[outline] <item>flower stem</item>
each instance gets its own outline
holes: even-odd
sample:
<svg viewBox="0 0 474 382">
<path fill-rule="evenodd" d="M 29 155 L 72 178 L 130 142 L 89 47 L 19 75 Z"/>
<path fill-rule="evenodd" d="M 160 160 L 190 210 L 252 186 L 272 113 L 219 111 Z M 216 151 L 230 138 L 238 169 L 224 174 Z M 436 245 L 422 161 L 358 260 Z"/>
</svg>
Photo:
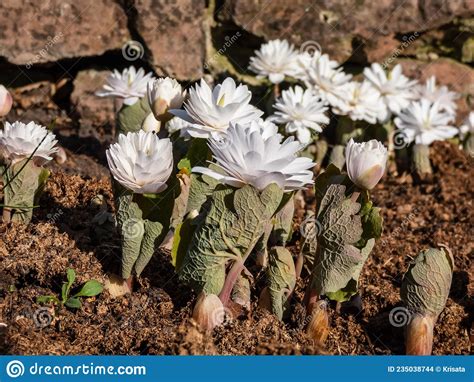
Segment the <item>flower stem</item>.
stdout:
<svg viewBox="0 0 474 382">
<path fill-rule="evenodd" d="M 354 191 L 351 196 L 351 201 L 353 202 L 357 202 L 358 199 L 360 195 L 360 192 L 358 191 Z"/>
<path fill-rule="evenodd" d="M 133 290 L 133 285 L 134 279 L 132 274 L 130 277 L 124 280 L 128 287 L 130 291 L 131 294 Z"/>
<path fill-rule="evenodd" d="M 464 143 L 464 149 L 469 155 L 474 156 L 474 134 L 472 133 L 471 133 Z"/>
<path fill-rule="evenodd" d="M 414 144 L 412 154 L 413 165 L 413 169 L 417 174 L 421 175 L 432 174 L 432 168 L 430 162 L 429 146 L 420 144 Z"/>
<path fill-rule="evenodd" d="M 275 99 L 279 97 L 280 95 L 280 91 L 279 84 L 274 84 L 273 91 L 274 93 L 274 97 Z"/>
<path fill-rule="evenodd" d="M 296 279 L 298 279 L 300 278 L 303 267 L 304 261 L 304 256 L 302 252 L 300 252 L 297 257 L 295 263 L 295 271 Z"/>
<path fill-rule="evenodd" d="M 231 293 L 236 282 L 238 278 L 244 267 L 244 260 L 235 260 L 225 280 L 224 285 L 219 295 L 219 297 L 224 306 L 227 306 L 230 298 Z"/>
</svg>

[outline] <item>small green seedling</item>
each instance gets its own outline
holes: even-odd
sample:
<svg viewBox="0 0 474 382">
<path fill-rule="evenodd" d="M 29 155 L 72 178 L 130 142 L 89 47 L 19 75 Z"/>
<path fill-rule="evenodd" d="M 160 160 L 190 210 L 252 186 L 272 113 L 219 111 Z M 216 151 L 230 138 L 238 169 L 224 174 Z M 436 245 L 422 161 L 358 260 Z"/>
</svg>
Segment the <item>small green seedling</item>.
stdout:
<svg viewBox="0 0 474 382">
<path fill-rule="evenodd" d="M 57 296 L 51 295 L 41 296 L 37 297 L 37 303 L 43 304 L 52 303 L 60 307 L 66 306 L 66 307 L 79 309 L 82 305 L 80 297 L 92 297 L 100 294 L 103 290 L 103 285 L 95 280 L 89 280 L 79 289 L 77 293 L 70 295 L 71 289 L 76 277 L 76 272 L 72 269 L 67 269 L 67 282 L 63 283 L 61 293 L 61 300 Z"/>
</svg>

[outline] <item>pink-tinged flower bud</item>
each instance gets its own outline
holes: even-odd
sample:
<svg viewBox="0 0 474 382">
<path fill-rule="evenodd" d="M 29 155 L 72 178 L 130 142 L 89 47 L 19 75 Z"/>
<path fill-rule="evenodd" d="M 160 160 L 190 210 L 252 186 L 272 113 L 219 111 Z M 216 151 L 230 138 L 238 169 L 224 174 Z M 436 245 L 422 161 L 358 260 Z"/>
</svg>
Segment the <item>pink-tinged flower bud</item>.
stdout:
<svg viewBox="0 0 474 382">
<path fill-rule="evenodd" d="M 203 291 L 199 296 L 193 311 L 193 318 L 202 329 L 211 331 L 215 327 L 221 325 L 224 321 L 226 312 L 223 304 L 217 295 L 212 294 L 206 295 Z"/>
<path fill-rule="evenodd" d="M 345 153 L 346 159 L 346 166 L 348 175 L 352 182 L 362 189 L 366 190 L 370 190 L 376 186 L 385 172 L 388 155 L 387 149 L 383 145 L 382 143 L 376 140 L 360 143 L 355 143 L 352 138 L 347 144 Z"/>
<path fill-rule="evenodd" d="M 13 103 L 13 99 L 9 91 L 2 85 L 0 85 L 0 117 L 6 116 L 10 111 L 12 107 Z"/>
</svg>

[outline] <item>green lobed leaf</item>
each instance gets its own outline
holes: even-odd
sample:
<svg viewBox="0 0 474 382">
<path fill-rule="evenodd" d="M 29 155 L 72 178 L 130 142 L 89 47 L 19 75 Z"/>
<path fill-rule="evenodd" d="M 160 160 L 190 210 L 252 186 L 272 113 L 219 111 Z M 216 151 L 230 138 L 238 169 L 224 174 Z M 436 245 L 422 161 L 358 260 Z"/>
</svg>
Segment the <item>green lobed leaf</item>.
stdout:
<svg viewBox="0 0 474 382">
<path fill-rule="evenodd" d="M 359 214 L 361 205 L 346 197 L 346 186 L 339 184 L 334 184 L 329 186 L 321 202 L 317 217 L 318 227 L 318 241 L 314 267 L 312 273 L 312 282 L 311 286 L 320 295 L 336 296 L 335 293 L 348 287 L 352 279 L 357 283 L 361 269 L 373 247 L 375 240 L 370 238 L 364 247 L 360 249 L 355 246 L 362 238 L 363 230 L 361 218 Z M 352 295 L 355 291 L 350 289 L 346 296 Z"/>
<path fill-rule="evenodd" d="M 283 245 L 290 239 L 293 232 L 294 201 L 294 193 L 285 193 L 275 215 L 265 227 L 263 235 L 259 239 L 255 247 L 255 252 L 259 255 L 263 256 L 266 260 L 268 257 L 268 252 L 267 247 L 270 246 Z"/>
<path fill-rule="evenodd" d="M 358 285 L 357 281 L 353 279 L 351 279 L 345 287 L 335 292 L 330 292 L 326 293 L 326 295 L 329 299 L 334 301 L 341 302 L 348 301 L 353 295 L 357 293 Z"/>
<path fill-rule="evenodd" d="M 261 192 L 248 185 L 236 190 L 231 187 L 222 185 L 217 186 L 210 199 L 208 212 L 197 227 L 179 272 L 180 277 L 183 281 L 188 282 L 199 292 L 203 291 L 209 294 L 219 294 L 223 286 L 226 274 L 226 266 L 227 262 L 243 257 L 253 249 L 257 241 L 262 235 L 266 225 L 275 213 L 281 202 L 284 192 L 275 184 L 271 184 Z"/>
<path fill-rule="evenodd" d="M 439 249 L 431 248 L 430 249 L 420 252 L 416 258 L 411 262 L 408 270 L 405 274 L 402 282 L 401 293 L 401 298 L 404 303 L 412 313 L 428 314 L 437 317 L 445 307 L 451 285 L 454 265 L 452 255 L 448 249 L 442 248 Z"/>
<path fill-rule="evenodd" d="M 117 135 L 121 133 L 126 134 L 129 132 L 136 132 L 140 130 L 143 122 L 147 116 L 151 113 L 151 110 L 146 97 L 139 99 L 135 104 L 131 105 L 124 105 L 120 110 L 117 115 Z"/>
<path fill-rule="evenodd" d="M 269 265 L 267 269 L 267 280 L 272 312 L 274 314 L 280 319 L 282 319 L 285 313 L 291 294 L 295 287 L 296 283 L 296 274 L 294 261 L 292 255 L 286 248 L 279 246 L 271 248 L 269 252 Z"/>
<path fill-rule="evenodd" d="M 364 211 L 361 211 L 363 230 L 362 238 L 366 240 L 373 238 L 380 239 L 383 229 L 383 219 L 380 213 L 380 208 L 373 206 L 372 201 L 365 204 L 369 206 L 368 210 L 364 207 Z"/>
<path fill-rule="evenodd" d="M 217 180 L 206 175 L 196 174 L 192 173 L 191 176 L 191 182 L 189 191 L 189 195 L 186 208 L 186 213 L 193 211 L 199 212 L 202 206 L 203 205 L 219 183 Z"/>
<path fill-rule="evenodd" d="M 192 167 L 190 159 L 186 157 L 183 157 L 185 158 L 180 159 L 177 165 L 178 170 L 185 170 L 185 173 L 190 174 L 191 172 Z"/>
<path fill-rule="evenodd" d="M 169 229 L 176 198 L 180 195 L 180 184 L 176 176 L 171 176 L 169 180 L 167 189 L 158 194 L 134 194 L 114 181 L 114 193 L 116 197 L 117 222 L 120 229 L 122 241 L 122 277 L 125 279 L 129 278 L 133 271 L 139 276 L 163 240 Z"/>
<path fill-rule="evenodd" d="M 330 163 L 325 170 L 316 177 L 314 187 L 315 191 L 315 195 L 317 203 L 318 207 L 327 191 L 328 187 L 332 184 L 345 184 L 349 181 L 347 175 L 342 174 L 340 169 L 334 164 Z"/>
</svg>

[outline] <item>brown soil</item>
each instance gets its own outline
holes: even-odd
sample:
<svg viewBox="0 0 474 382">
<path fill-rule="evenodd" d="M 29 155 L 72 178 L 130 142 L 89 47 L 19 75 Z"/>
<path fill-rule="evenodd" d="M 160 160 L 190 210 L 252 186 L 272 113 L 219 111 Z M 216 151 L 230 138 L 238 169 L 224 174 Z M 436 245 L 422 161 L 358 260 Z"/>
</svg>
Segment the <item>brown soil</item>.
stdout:
<svg viewBox="0 0 474 382">
<path fill-rule="evenodd" d="M 61 166 L 57 165 L 32 223 L 28 226 L 0 223 L 0 322 L 7 325 L 0 325 L 0 353 L 17 354 L 315 354 L 404 354 L 403 329 L 392 326 L 389 321 L 390 311 L 400 305 L 399 290 L 402 276 L 410 261 L 421 249 L 441 243 L 448 245 L 453 252 L 456 266 L 449 300 L 435 327 L 434 354 L 468 354 L 470 350 L 469 334 L 474 310 L 472 281 L 474 277 L 472 268 L 474 211 L 473 207 L 474 175 L 472 160 L 449 143 L 437 143 L 432 150 L 432 159 L 435 173 L 433 183 L 414 184 L 410 176 L 388 176 L 373 194 L 374 201 L 382 208 L 385 220 L 385 231 L 364 268 L 361 280 L 362 311 L 357 314 L 331 312 L 331 332 L 325 349 L 317 348 L 305 336 L 302 302 L 304 283 L 300 280 L 292 303 L 293 313 L 286 322 L 280 322 L 270 314 L 256 308 L 246 317 L 233 320 L 207 334 L 199 330 L 189 317 L 195 294 L 178 281 L 166 254 L 157 253 L 139 281 L 133 294 L 114 299 L 106 292 L 97 297 L 85 300 L 82 310 L 63 309 L 55 312 L 35 303 L 38 295 L 59 294 L 68 267 L 76 269 L 79 284 L 93 278 L 104 281 L 106 277 L 105 270 L 118 272 L 120 251 L 119 241 L 109 214 L 113 211 L 110 184 L 107 177 L 90 178 L 107 172 L 100 164 L 104 157 L 93 160 L 87 155 L 76 155 Z M 292 248 L 298 248 L 298 238 L 296 233 Z M 295 221 L 300 222 L 304 213 L 301 209 Z"/>
</svg>

